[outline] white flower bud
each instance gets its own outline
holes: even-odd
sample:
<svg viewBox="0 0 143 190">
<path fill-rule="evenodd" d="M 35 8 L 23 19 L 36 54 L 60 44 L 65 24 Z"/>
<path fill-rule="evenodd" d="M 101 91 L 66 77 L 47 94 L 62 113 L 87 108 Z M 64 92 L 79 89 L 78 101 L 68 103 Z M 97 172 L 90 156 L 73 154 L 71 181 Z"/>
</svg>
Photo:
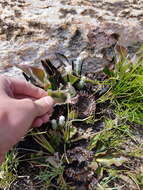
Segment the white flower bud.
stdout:
<svg viewBox="0 0 143 190">
<path fill-rule="evenodd" d="M 78 86 L 81 90 L 84 86 L 85 84 L 85 77 L 83 76 L 79 82 L 78 85 Z"/>
<path fill-rule="evenodd" d="M 53 120 L 51 120 L 52 127 L 53 129 L 57 129 L 58 125 L 57 126 L 57 122 L 54 118 Z"/>
<path fill-rule="evenodd" d="M 59 118 L 59 124 L 58 122 L 59 126 L 64 126 L 65 124 L 65 116 L 61 115 Z"/>
</svg>

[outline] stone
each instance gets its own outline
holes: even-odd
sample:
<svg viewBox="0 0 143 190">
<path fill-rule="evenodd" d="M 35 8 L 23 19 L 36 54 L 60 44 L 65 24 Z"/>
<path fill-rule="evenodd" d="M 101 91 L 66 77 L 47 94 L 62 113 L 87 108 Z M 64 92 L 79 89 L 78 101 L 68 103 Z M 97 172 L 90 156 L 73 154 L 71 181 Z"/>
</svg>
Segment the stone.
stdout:
<svg viewBox="0 0 143 190">
<path fill-rule="evenodd" d="M 117 42 L 122 45 L 126 46 L 130 46 L 137 42 L 143 42 L 143 0 L 103 0 L 105 1 L 97 0 L 72 0 L 70 1 L 64 0 L 0 0 L 0 12 L 1 16 L 0 21 L 0 58 L 1 62 L 0 65 L 1 73 L 9 75 L 15 76 L 22 74 L 12 66 L 16 63 L 21 64 L 39 65 L 41 59 L 50 58 L 57 63 L 55 52 L 60 52 L 66 55 L 70 59 L 74 60 L 84 52 L 88 55 L 85 61 L 90 59 L 90 63 L 93 65 L 93 71 L 109 62 L 102 53 L 102 49 L 114 47 Z M 97 57 L 101 54 L 100 58 Z"/>
</svg>

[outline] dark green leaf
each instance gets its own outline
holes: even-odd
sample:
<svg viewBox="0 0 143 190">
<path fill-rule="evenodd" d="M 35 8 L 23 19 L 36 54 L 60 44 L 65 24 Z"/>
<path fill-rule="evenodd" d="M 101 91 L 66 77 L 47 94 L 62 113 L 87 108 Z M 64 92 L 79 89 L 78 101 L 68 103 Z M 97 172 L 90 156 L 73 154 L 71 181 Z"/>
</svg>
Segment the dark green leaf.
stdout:
<svg viewBox="0 0 143 190">
<path fill-rule="evenodd" d="M 110 70 L 108 66 L 105 66 L 103 70 L 103 72 L 107 75 L 111 77 L 112 76 L 114 76 L 114 73 L 111 71 Z"/>
<path fill-rule="evenodd" d="M 69 66 L 70 65 L 69 61 L 66 56 L 60 53 L 56 53 L 56 55 L 61 64 L 65 66 Z"/>
</svg>

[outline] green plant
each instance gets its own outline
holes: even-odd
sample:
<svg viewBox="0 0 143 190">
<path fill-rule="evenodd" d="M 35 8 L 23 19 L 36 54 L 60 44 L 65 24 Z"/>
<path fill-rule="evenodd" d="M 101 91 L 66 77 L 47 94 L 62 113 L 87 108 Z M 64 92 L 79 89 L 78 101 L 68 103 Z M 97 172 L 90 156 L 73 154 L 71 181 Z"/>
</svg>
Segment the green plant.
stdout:
<svg viewBox="0 0 143 190">
<path fill-rule="evenodd" d="M 97 84 L 97 81 L 93 80 L 90 79 L 84 76 L 82 76 L 82 69 L 83 61 L 78 62 L 80 61 L 71 62 L 63 55 L 59 53 L 55 53 L 60 63 L 60 67 L 55 67 L 53 63 L 48 59 L 44 60 L 41 61 L 42 65 L 43 68 L 41 68 L 33 66 L 21 65 L 15 64 L 15 66 L 22 70 L 23 74 L 27 81 L 29 81 L 35 85 L 47 90 L 48 94 L 54 98 L 56 103 L 73 103 L 78 98 L 74 99 L 75 98 L 77 94 L 77 90 L 82 90 L 85 86 L 86 82 L 94 84 Z"/>
<path fill-rule="evenodd" d="M 36 135 L 34 138 L 39 144 L 49 152 L 52 154 L 56 153 L 55 152 L 54 148 L 52 146 L 48 141 L 46 137 L 43 135 Z"/>
<path fill-rule="evenodd" d="M 67 184 L 64 179 L 64 167 L 62 161 L 58 159 L 54 156 L 50 156 L 52 157 L 48 157 L 46 160 L 47 164 L 43 163 L 38 164 L 38 166 L 44 168 L 44 171 L 43 168 L 38 177 L 41 181 L 43 185 L 42 186 L 47 189 L 49 187 L 53 187 L 60 190 L 69 190 L 69 186 Z"/>
<path fill-rule="evenodd" d="M 105 82 L 104 80 L 104 84 L 109 85 L 109 89 L 105 96 L 101 97 L 100 101 L 104 101 L 108 99 L 109 99 L 112 104 L 116 106 L 116 110 L 122 114 L 122 118 L 123 117 L 132 122 L 143 124 L 143 119 L 142 115 L 143 107 L 143 58 L 140 49 L 140 55 L 136 56 L 135 55 L 132 59 L 128 54 L 126 48 L 120 46 L 116 46 L 115 51 L 116 49 L 116 58 L 115 67 L 113 71 L 110 71 L 107 67 L 105 71 L 105 72 L 109 77 Z"/>
<path fill-rule="evenodd" d="M 11 184 L 16 180 L 17 176 L 17 169 L 19 162 L 17 157 L 17 153 L 16 150 L 13 149 L 13 150 L 7 153 L 5 157 L 5 161 L 0 165 L 0 188 L 5 189 L 5 190 L 10 188 Z"/>
<path fill-rule="evenodd" d="M 51 154 L 53 155 L 56 152 L 60 151 L 60 150 L 65 148 L 66 144 L 70 143 L 70 141 L 74 135 L 75 135 L 77 131 L 76 127 L 73 126 L 73 121 L 75 121 L 76 112 L 75 114 L 72 110 L 68 109 L 68 113 L 66 118 L 62 114 L 56 121 L 55 119 L 51 120 L 51 125 L 52 129 L 49 129 L 48 132 L 43 133 L 45 134 L 37 133 L 33 134 L 33 136 L 36 142 L 38 143 L 44 148 Z"/>
<path fill-rule="evenodd" d="M 107 151 L 114 149 L 118 149 L 124 141 L 127 136 L 131 135 L 129 130 L 129 126 L 127 125 L 118 125 L 115 120 L 107 119 L 109 120 L 105 120 L 105 126 L 103 130 L 93 135 L 93 137 L 91 137 L 88 147 L 89 150 L 96 148 L 96 154 L 98 155 L 100 152 Z"/>
<path fill-rule="evenodd" d="M 71 185 L 74 189 L 75 184 L 80 183 L 87 184 L 91 181 L 90 185 L 96 189 L 122 189 L 123 185 L 113 185 L 119 180 L 124 181 L 125 176 L 133 182 L 138 188 L 142 186 L 142 174 L 136 173 L 132 173 L 133 169 L 128 167 L 130 157 L 142 158 L 142 145 L 139 145 L 138 139 L 134 134 L 132 127 L 134 123 L 143 124 L 142 116 L 143 106 L 143 55 L 142 57 L 143 46 L 138 52 L 136 57 L 132 58 L 128 55 L 126 48 L 116 45 L 115 51 L 116 53 L 114 69 L 112 71 L 107 67 L 103 68 L 106 75 L 105 81 L 98 81 L 90 79 L 82 75 L 82 64 L 84 63 L 77 59 L 76 64 L 70 62 L 64 55 L 60 54 L 56 55 L 60 63 L 60 67 L 55 67 L 50 60 L 46 60 L 42 61 L 43 68 L 21 65 L 15 65 L 24 71 L 24 77 L 35 85 L 47 90 L 47 93 L 53 97 L 56 103 L 54 112 L 50 122 L 44 125 L 44 132 L 33 133 L 34 139 L 45 149 L 47 153 L 41 151 L 40 158 L 36 157 L 39 163 L 35 165 L 40 168 L 41 172 L 37 177 L 44 183 L 43 189 L 50 187 L 61 190 L 70 189 L 65 180 L 69 180 L 69 175 L 72 178 Z M 103 128 L 96 130 L 96 122 L 103 121 Z M 126 148 L 131 141 L 132 148 L 127 152 Z M 105 106 L 98 110 L 99 103 L 104 103 Z M 87 174 L 89 178 L 85 181 L 82 176 Z M 74 167 L 75 163 L 78 168 Z"/>
<path fill-rule="evenodd" d="M 129 159 L 128 155 L 126 151 L 124 151 L 124 146 L 125 142 L 127 142 L 131 141 L 136 143 L 136 139 L 132 133 L 132 130 L 131 130 L 129 125 L 125 125 L 123 121 L 121 119 L 120 122 L 116 119 L 114 120 L 108 119 L 106 120 L 105 121 L 105 125 L 104 129 L 94 135 L 90 138 L 90 143 L 89 141 L 88 149 L 93 151 L 94 149 L 94 158 L 91 163 L 89 167 L 93 169 L 97 178 L 99 181 L 97 185 L 97 189 L 101 190 L 104 189 L 122 189 L 123 186 L 112 187 L 110 184 L 113 184 L 116 180 L 124 180 L 125 175 L 127 179 L 131 179 L 128 181 L 136 186 L 137 186 L 137 180 L 129 175 L 129 171 L 132 169 L 127 169 L 123 171 L 119 168 L 123 166 L 125 166 L 128 162 L 129 164 Z M 104 175 L 105 171 L 107 173 L 105 178 Z M 140 155 L 137 156 L 142 156 L 139 152 Z M 134 153 L 129 153 L 132 154 Z"/>
<path fill-rule="evenodd" d="M 141 173 L 136 176 L 138 185 L 142 188 L 143 188 L 143 172 Z"/>
<path fill-rule="evenodd" d="M 101 181 L 101 182 L 97 184 L 97 188 L 95 189 L 100 190 L 121 190 L 124 186 L 113 187 L 113 188 L 109 186 L 109 182 L 110 184 L 114 179 L 115 181 L 116 177 L 108 176 L 110 177 L 104 177 Z"/>
</svg>

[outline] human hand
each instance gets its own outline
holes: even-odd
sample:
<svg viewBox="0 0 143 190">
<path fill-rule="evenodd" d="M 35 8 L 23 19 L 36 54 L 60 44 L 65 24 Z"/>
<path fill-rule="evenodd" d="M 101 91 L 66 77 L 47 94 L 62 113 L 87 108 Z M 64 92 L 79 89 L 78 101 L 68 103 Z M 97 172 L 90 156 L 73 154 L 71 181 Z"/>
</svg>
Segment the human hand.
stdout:
<svg viewBox="0 0 143 190">
<path fill-rule="evenodd" d="M 23 137 L 31 126 L 36 127 L 38 127 L 47 122 L 52 112 L 52 108 L 54 103 L 53 99 L 49 96 L 47 96 L 47 92 L 25 81 L 13 78 L 1 76 L 0 79 L 0 162 L 2 162 L 5 153 Z"/>
</svg>

